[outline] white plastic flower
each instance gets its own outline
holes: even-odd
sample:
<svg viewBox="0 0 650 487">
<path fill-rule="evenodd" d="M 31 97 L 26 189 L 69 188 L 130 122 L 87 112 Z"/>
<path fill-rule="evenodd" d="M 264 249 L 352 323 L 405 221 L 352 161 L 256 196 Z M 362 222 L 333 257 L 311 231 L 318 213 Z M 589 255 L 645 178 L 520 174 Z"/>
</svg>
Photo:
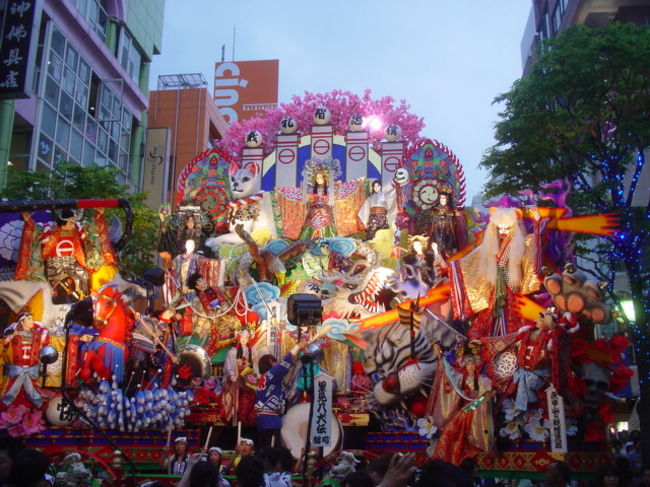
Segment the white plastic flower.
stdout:
<svg viewBox="0 0 650 487">
<path fill-rule="evenodd" d="M 437 428 L 432 422 L 430 417 L 424 417 L 417 420 L 418 431 L 418 435 L 431 439 L 436 432 Z"/>
<path fill-rule="evenodd" d="M 526 432 L 532 440 L 538 441 L 542 441 L 548 438 L 549 434 L 548 430 L 542 426 L 539 422 L 531 421 L 524 427 Z"/>
<path fill-rule="evenodd" d="M 521 432 L 519 427 L 519 423 L 515 421 L 509 421 L 505 426 L 501 428 L 500 433 L 499 431 L 500 436 L 509 438 L 511 440 L 515 440 L 521 438 Z"/>
<path fill-rule="evenodd" d="M 578 432 L 578 428 L 576 424 L 570 424 L 572 425 L 567 425 L 566 430 L 567 437 L 568 436 L 576 436 L 577 432 Z"/>
<path fill-rule="evenodd" d="M 512 422 L 517 416 L 519 416 L 522 412 L 516 409 L 514 401 L 510 399 L 506 399 L 502 405 L 502 411 L 504 412 L 506 421 Z"/>
</svg>

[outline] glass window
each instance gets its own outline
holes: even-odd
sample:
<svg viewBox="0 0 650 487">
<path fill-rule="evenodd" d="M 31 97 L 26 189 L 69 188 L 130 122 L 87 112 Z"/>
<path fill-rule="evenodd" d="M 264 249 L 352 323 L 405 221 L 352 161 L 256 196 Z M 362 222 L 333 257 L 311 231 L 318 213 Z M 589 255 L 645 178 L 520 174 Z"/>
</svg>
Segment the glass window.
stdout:
<svg viewBox="0 0 650 487">
<path fill-rule="evenodd" d="M 75 130 L 72 130 L 70 141 L 70 155 L 80 162 L 82 154 L 83 140 L 82 134 Z"/>
<path fill-rule="evenodd" d="M 57 82 L 60 82 L 63 70 L 63 62 L 54 52 L 50 52 L 50 58 L 48 64 L 48 71 L 53 77 Z"/>
<path fill-rule="evenodd" d="M 48 105 L 47 103 L 42 103 L 41 130 L 51 137 L 54 137 L 56 124 L 57 115 L 55 110 Z"/>
<path fill-rule="evenodd" d="M 50 173 L 50 166 L 45 163 L 44 162 L 39 160 L 37 164 L 36 171 L 42 173 Z"/>
<path fill-rule="evenodd" d="M 59 117 L 58 120 L 55 141 L 56 139 L 56 143 L 63 147 L 68 147 L 68 140 L 70 133 L 70 124 L 61 117 Z"/>
<path fill-rule="evenodd" d="M 96 144 L 97 140 L 97 124 L 93 118 L 88 117 L 86 123 L 86 127 L 85 136 L 91 143 Z"/>
<path fill-rule="evenodd" d="M 129 149 L 130 133 L 127 132 L 123 130 L 121 132 L 120 141 L 120 145 L 122 149 L 127 151 L 128 153 Z"/>
<path fill-rule="evenodd" d="M 117 143 L 111 138 L 110 140 L 109 138 L 108 151 L 108 157 L 111 162 L 117 163 Z"/>
<path fill-rule="evenodd" d="M 102 155 L 101 153 L 97 152 L 94 162 L 96 162 L 97 165 L 102 166 L 102 167 L 107 165 L 108 161 L 107 162 L 106 156 Z"/>
<path fill-rule="evenodd" d="M 84 166 L 89 166 L 94 162 L 94 158 L 95 154 L 94 147 L 88 141 L 84 141 L 84 149 L 82 161 Z"/>
<path fill-rule="evenodd" d="M 80 59 L 79 63 L 78 72 L 79 78 L 87 85 L 88 85 L 90 76 L 90 69 L 88 64 L 82 59 Z"/>
<path fill-rule="evenodd" d="M 73 120 L 73 126 L 77 129 L 83 133 L 84 129 L 85 121 L 85 112 L 81 106 L 75 104 Z"/>
<path fill-rule="evenodd" d="M 64 116 L 67 120 L 71 120 L 72 118 L 73 106 L 73 102 L 72 98 L 65 93 L 62 93 L 60 101 L 59 110 L 60 114 Z"/>
<path fill-rule="evenodd" d="M 81 83 L 77 83 L 77 88 L 75 94 L 75 98 L 78 104 L 82 106 L 82 107 L 86 107 L 87 106 L 88 96 L 88 87 L 84 85 Z"/>
<path fill-rule="evenodd" d="M 77 68 L 77 64 L 79 56 L 77 52 L 72 46 L 68 45 L 68 47 L 66 53 L 66 60 L 65 58 L 66 64 L 74 71 L 72 72 L 76 72 Z"/>
<path fill-rule="evenodd" d="M 54 162 L 55 164 L 63 160 L 66 160 L 67 156 L 67 155 L 66 151 L 65 151 L 58 146 L 55 146 L 54 155 Z"/>
<path fill-rule="evenodd" d="M 124 170 L 127 168 L 128 160 L 128 154 L 125 152 L 121 151 L 120 153 L 118 165 L 120 169 Z"/>
<path fill-rule="evenodd" d="M 55 106 L 58 106 L 59 86 L 50 76 L 47 76 L 45 91 L 45 99 Z"/>
<path fill-rule="evenodd" d="M 76 77 L 73 71 L 66 67 L 64 71 L 63 81 L 62 82 L 62 86 L 65 91 L 71 95 L 73 95 L 75 86 Z"/>
<path fill-rule="evenodd" d="M 40 136 L 38 148 L 38 154 L 39 158 L 40 158 L 48 163 L 51 163 L 53 151 L 53 143 L 51 139 L 41 132 Z"/>
<path fill-rule="evenodd" d="M 106 132 L 103 128 L 99 128 L 99 130 L 97 140 L 97 148 L 100 152 L 105 153 L 106 153 L 108 141 L 108 137 Z"/>
<path fill-rule="evenodd" d="M 128 108 L 124 107 L 122 113 L 122 126 L 124 131 L 130 132 L 131 126 L 131 117 L 132 119 L 131 113 L 126 109 Z"/>
<path fill-rule="evenodd" d="M 66 42 L 65 38 L 61 32 L 55 27 L 52 30 L 52 34 L 51 47 L 54 51 L 58 53 L 61 58 L 63 58 L 65 51 L 65 46 Z"/>
<path fill-rule="evenodd" d="M 133 44 L 129 52 L 129 57 L 128 72 L 131 78 L 137 83 L 139 83 L 140 70 L 141 62 L 141 57 L 136 47 Z"/>
<path fill-rule="evenodd" d="M 120 126 L 119 122 L 111 122 L 110 125 L 110 131 L 111 137 L 118 141 L 119 138 L 120 130 Z"/>
</svg>

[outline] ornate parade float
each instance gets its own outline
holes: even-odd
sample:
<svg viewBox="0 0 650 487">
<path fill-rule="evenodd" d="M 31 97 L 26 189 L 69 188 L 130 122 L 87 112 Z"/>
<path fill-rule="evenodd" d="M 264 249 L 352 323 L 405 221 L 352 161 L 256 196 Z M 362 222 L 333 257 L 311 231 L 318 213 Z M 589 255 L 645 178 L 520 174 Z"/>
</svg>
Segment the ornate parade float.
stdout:
<svg viewBox="0 0 650 487">
<path fill-rule="evenodd" d="M 235 441 L 234 431 L 254 429 L 256 412 L 284 415 L 281 437 L 297 458 L 307 442 L 323 458 L 347 447 L 377 453 L 389 450 L 417 450 L 421 460 L 436 456 L 456 463 L 475 456 L 482 471 L 543 471 L 553 459 L 564 455 L 576 471 L 591 471 L 605 455 L 604 439 L 612 416 L 609 397 L 625 386 L 631 373 L 624 363 L 625 338 L 597 339 L 596 328 L 611 318 L 600 286 L 576 271 L 571 242 L 574 233 L 612 235 L 616 230 L 615 215 L 573 216 L 565 202 L 570 188 L 561 181 L 515 198 L 505 197 L 479 208 L 466 208 L 463 168 L 454 153 L 439 141 L 419 138 L 422 121 L 383 113 L 380 128 L 364 105 L 329 105 L 324 96 L 306 100 L 300 111 L 277 110 L 260 127 L 242 127 L 218 148 L 202 152 L 188 165 L 178 181 L 174 206 L 160 209 L 159 269 L 135 278 L 119 274 L 119 256 L 101 208 L 116 202 L 4 203 L 3 258 L 15 264 L 14 280 L 0 283 L 5 313 L 1 426 L 53 454 L 82 448 L 110 470 L 117 448 L 127 454 L 121 462 L 156 463 L 172 436 L 185 435 L 193 447 Z M 257 365 L 268 354 L 282 359 L 302 340 L 310 345 L 285 378 L 282 393 L 269 404 L 256 404 L 256 389 L 267 387 Z"/>
</svg>

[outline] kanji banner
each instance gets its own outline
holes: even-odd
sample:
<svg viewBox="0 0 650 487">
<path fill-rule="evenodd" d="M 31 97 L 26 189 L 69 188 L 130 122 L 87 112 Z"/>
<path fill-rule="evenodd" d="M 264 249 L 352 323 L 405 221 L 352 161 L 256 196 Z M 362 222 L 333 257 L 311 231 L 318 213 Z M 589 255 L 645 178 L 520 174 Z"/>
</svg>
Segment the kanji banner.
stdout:
<svg viewBox="0 0 650 487">
<path fill-rule="evenodd" d="M 330 446 L 332 439 L 332 404 L 333 378 L 321 371 L 314 379 L 314 399 L 313 412 L 311 426 L 311 446 Z"/>
<path fill-rule="evenodd" d="M 33 78 L 35 65 L 36 45 L 39 31 L 38 26 L 40 18 L 36 0 L 9 0 L 5 7 L 0 52 L 0 98 L 27 98 L 32 91 Z"/>
</svg>

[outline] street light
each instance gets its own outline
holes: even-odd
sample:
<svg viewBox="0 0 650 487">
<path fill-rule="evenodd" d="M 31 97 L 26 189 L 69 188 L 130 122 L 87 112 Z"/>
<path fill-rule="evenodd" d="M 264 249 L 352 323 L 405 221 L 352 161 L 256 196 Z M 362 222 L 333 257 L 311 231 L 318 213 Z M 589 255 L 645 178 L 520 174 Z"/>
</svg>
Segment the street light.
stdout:
<svg viewBox="0 0 650 487">
<path fill-rule="evenodd" d="M 625 316 L 629 322 L 634 323 L 636 322 L 636 319 L 634 306 L 634 302 L 631 298 L 627 298 L 620 301 L 620 305 Z"/>
</svg>

